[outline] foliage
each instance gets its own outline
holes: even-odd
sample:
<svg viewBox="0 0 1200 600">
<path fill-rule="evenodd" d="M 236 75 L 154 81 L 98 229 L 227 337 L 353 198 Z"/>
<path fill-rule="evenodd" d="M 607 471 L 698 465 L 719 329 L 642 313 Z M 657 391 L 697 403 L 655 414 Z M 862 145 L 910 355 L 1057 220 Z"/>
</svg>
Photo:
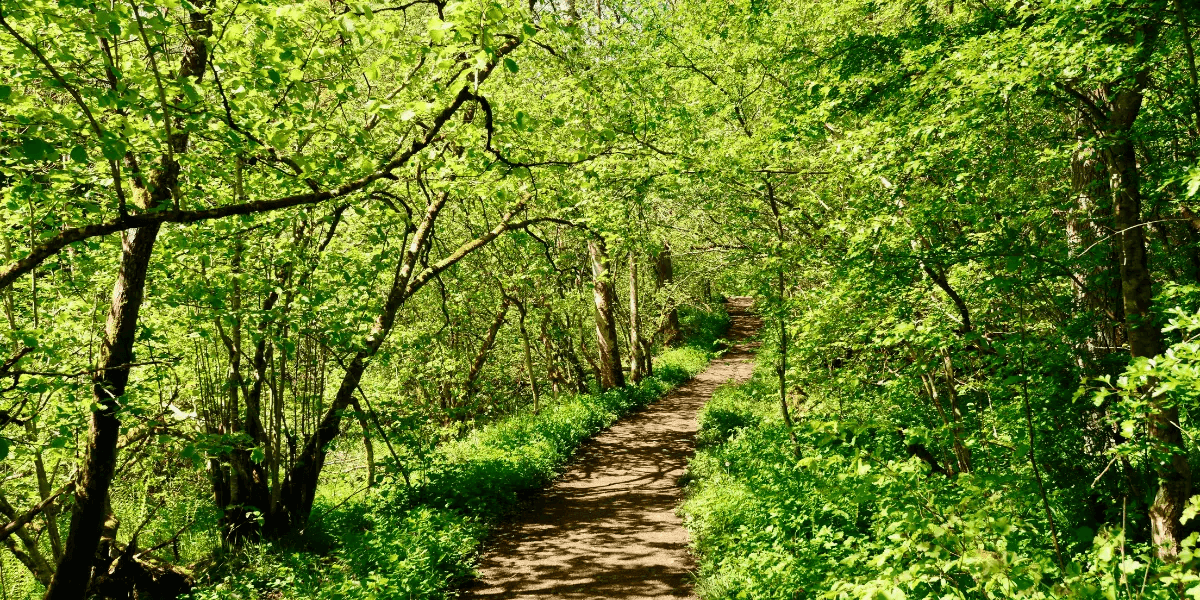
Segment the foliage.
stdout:
<svg viewBox="0 0 1200 600">
<path fill-rule="evenodd" d="M 1198 534 L 1194 533 L 1183 542 L 1184 551 L 1176 564 L 1161 563 L 1146 542 L 1132 542 L 1121 527 L 1102 524 L 1097 529 L 1071 512 L 1072 490 L 1052 489 L 1067 566 L 1061 571 L 1049 540 L 1050 529 L 1031 470 L 1018 461 L 1028 448 L 1013 448 L 1012 471 L 961 473 L 951 479 L 931 471 L 929 465 L 905 450 L 914 434 L 901 438 L 892 424 L 871 419 L 823 420 L 811 411 L 796 432 L 799 445 L 794 446 L 771 398 L 770 380 L 762 370 L 744 385 L 722 387 L 701 412 L 699 440 L 706 441 L 689 467 L 689 497 L 682 510 L 702 563 L 698 590 L 703 598 L 843 598 L 847 597 L 962 598 L 1004 597 L 1009 598 L 1174 598 L 1200 592 L 1194 548 Z M 1122 381 L 1135 376 L 1139 368 L 1132 365 Z M 1195 372 L 1195 357 L 1186 361 L 1186 371 Z"/>
</svg>

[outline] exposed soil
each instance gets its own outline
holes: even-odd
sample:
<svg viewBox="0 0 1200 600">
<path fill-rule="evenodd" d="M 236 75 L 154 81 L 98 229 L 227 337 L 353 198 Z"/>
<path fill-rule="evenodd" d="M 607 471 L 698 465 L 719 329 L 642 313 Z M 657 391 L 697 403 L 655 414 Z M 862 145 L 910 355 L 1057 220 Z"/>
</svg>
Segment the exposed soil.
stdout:
<svg viewBox="0 0 1200 600">
<path fill-rule="evenodd" d="M 737 343 L 721 358 L 711 362 L 706 370 L 659 401 L 620 422 L 584 445 L 566 472 L 554 485 L 529 501 L 518 517 L 496 529 L 479 566 L 479 577 L 464 596 L 479 599 L 553 598 L 572 599 L 642 599 L 693 598 L 690 554 L 686 532 L 676 510 L 683 497 L 677 483 L 694 451 L 697 413 L 720 384 L 747 379 L 752 371 L 752 348 L 745 341 L 756 332 L 761 322 L 749 312 L 750 298 L 732 298 L 727 306 L 733 321 L 727 338 Z"/>
</svg>

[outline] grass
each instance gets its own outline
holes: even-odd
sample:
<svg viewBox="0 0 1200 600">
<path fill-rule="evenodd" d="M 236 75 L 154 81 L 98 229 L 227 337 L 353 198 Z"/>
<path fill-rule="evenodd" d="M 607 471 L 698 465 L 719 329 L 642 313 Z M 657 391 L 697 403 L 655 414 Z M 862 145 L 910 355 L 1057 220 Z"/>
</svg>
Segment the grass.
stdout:
<svg viewBox="0 0 1200 600">
<path fill-rule="evenodd" d="M 655 375 L 637 385 L 601 393 L 565 396 L 536 414 L 524 410 L 438 447 L 420 481 L 408 487 L 402 483 L 377 488 L 366 495 L 334 505 L 327 494 L 314 511 L 313 522 L 303 536 L 283 544 L 258 544 L 233 556 L 224 556 L 191 595 L 193 600 L 310 599 L 383 599 L 450 598 L 472 574 L 479 546 L 487 535 L 488 526 L 512 511 L 522 496 L 542 488 L 557 476 L 582 442 L 613 424 L 617 419 L 662 397 L 667 391 L 703 370 L 728 324 L 728 316 L 691 311 L 681 317 L 690 340 L 687 346 L 667 350 L 655 359 Z"/>
</svg>

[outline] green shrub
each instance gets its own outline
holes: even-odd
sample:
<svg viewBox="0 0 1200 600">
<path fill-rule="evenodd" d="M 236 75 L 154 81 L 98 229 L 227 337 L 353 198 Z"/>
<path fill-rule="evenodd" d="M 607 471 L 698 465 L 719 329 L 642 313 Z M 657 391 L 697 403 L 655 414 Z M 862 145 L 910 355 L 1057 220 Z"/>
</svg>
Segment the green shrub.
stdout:
<svg viewBox="0 0 1200 600">
<path fill-rule="evenodd" d="M 719 346 L 724 344 L 724 336 L 730 327 L 730 318 L 723 304 L 715 304 L 709 309 L 700 309 L 688 306 L 679 306 L 678 313 L 683 335 L 687 346 L 695 347 L 707 352 L 718 351 L 724 348 Z"/>
</svg>

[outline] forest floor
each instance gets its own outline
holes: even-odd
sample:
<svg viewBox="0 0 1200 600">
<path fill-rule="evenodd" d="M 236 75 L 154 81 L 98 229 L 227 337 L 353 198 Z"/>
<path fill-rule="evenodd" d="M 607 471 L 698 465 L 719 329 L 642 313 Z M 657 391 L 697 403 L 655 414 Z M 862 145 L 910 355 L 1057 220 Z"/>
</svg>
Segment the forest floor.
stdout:
<svg viewBox="0 0 1200 600">
<path fill-rule="evenodd" d="M 530 499 L 515 518 L 496 529 L 478 566 L 479 579 L 472 584 L 465 597 L 479 599 L 555 598 L 570 599 L 635 599 L 692 598 L 692 575 L 687 533 L 676 511 L 683 494 L 678 482 L 693 455 L 698 412 L 719 385 L 747 380 L 753 370 L 753 345 L 749 341 L 762 323 L 750 311 L 750 298 L 732 298 L 727 305 L 732 324 L 726 337 L 734 345 L 698 376 L 647 408 L 625 419 L 584 445 L 565 473 L 550 488 Z"/>
</svg>

